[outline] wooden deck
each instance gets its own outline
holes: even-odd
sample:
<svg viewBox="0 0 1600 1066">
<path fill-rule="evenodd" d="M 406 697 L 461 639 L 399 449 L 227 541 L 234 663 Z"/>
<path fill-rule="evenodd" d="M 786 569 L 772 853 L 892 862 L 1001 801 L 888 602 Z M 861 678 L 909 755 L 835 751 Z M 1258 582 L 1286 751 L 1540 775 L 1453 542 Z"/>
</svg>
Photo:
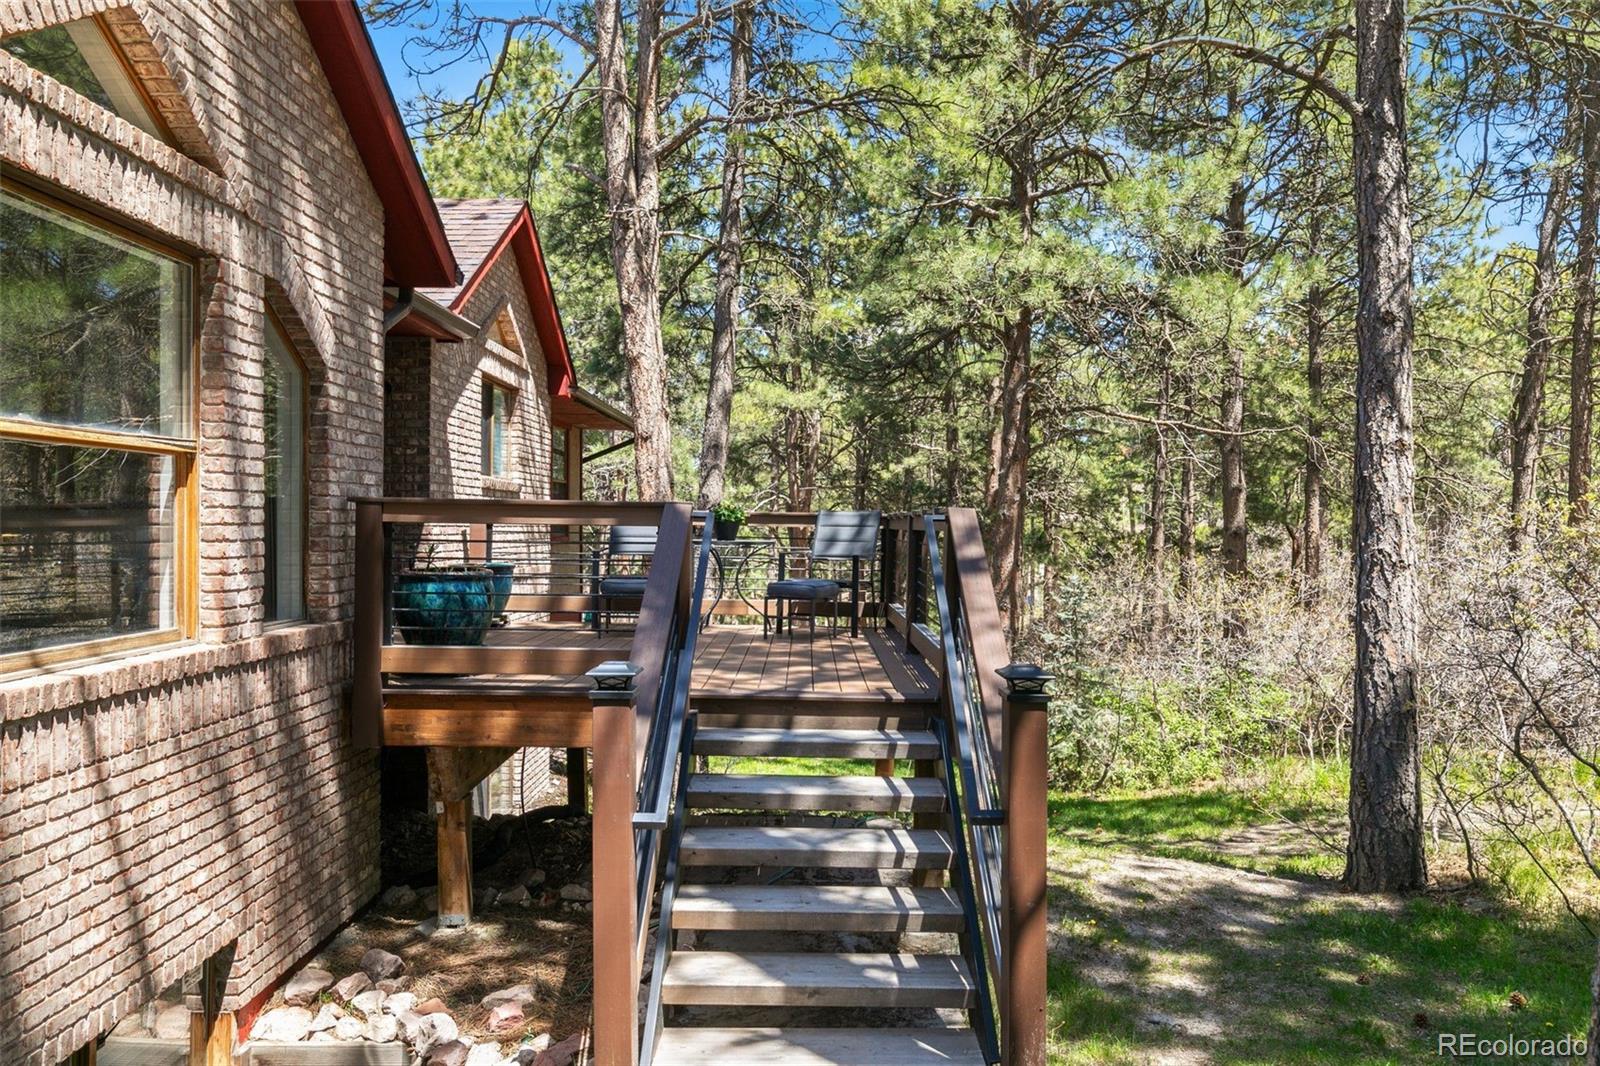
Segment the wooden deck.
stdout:
<svg viewBox="0 0 1600 1066">
<path fill-rule="evenodd" d="M 589 746 L 590 682 L 581 671 L 596 661 L 627 657 L 634 636 L 629 628 L 602 635 L 570 624 L 519 625 L 490 632 L 487 644 L 497 648 L 523 648 L 557 653 L 571 660 L 571 673 L 466 676 L 390 674 L 384 687 L 383 730 L 386 745 L 428 745 Z M 821 700 L 844 701 L 867 713 L 874 707 L 937 699 L 938 680 L 916 655 L 906 656 L 901 640 L 868 628 L 857 638 L 820 632 L 812 639 L 803 631 L 763 637 L 760 626 L 719 624 L 706 627 L 697 638 L 692 700 L 706 709 L 728 711 L 735 705 L 798 705 Z M 418 647 L 417 655 L 438 654 L 440 650 Z"/>
</svg>

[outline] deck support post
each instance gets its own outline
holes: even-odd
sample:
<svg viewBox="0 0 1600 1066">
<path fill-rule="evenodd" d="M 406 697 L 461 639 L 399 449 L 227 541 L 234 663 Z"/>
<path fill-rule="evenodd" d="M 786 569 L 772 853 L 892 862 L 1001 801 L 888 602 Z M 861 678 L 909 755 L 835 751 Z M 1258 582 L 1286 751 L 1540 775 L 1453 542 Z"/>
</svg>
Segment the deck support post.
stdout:
<svg viewBox="0 0 1600 1066">
<path fill-rule="evenodd" d="M 438 894 L 438 919 L 440 927 L 461 927 L 467 925 L 471 918 L 473 899 L 471 860 L 471 792 L 464 796 L 440 801 L 437 822 Z"/>
<path fill-rule="evenodd" d="M 639 668 L 627 663 L 612 662 L 597 667 L 588 674 L 596 682 L 591 694 L 593 713 L 592 921 L 593 925 L 593 1066 L 637 1066 L 639 1030 L 638 995 L 640 976 L 637 948 L 636 852 L 633 819 L 637 804 L 636 718 L 634 680 Z"/>
<path fill-rule="evenodd" d="M 234 952 L 231 945 L 208 958 L 184 979 L 185 1002 L 190 1012 L 190 1030 L 187 1066 L 233 1066 L 236 1034 L 236 1018 L 234 1012 L 222 1010 L 223 998 Z M 83 1066 L 95 1066 L 92 1053 Z"/>
<path fill-rule="evenodd" d="M 1004 1066 L 1046 1066 L 1047 906 L 1047 717 L 1049 698 L 1044 689 L 1052 677 L 1035 665 L 1014 663 L 997 671 L 1008 683 L 1004 709 L 1001 782 L 1003 808 L 1006 813 L 1002 851 L 1002 922 L 1005 966 L 1001 978 L 1001 1047 Z"/>
<path fill-rule="evenodd" d="M 588 752 L 586 748 L 566 748 L 567 803 L 569 807 L 575 811 L 586 811 L 588 807 L 587 786 L 587 768 Z"/>
</svg>

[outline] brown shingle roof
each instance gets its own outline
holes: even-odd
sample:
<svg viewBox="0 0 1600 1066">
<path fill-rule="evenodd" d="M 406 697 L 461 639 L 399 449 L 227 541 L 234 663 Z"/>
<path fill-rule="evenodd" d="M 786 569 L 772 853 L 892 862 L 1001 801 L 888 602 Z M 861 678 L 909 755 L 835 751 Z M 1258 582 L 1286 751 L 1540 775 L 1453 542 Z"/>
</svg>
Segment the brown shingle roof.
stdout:
<svg viewBox="0 0 1600 1066">
<path fill-rule="evenodd" d="M 452 250 L 462 273 L 461 284 L 453 287 L 418 289 L 425 295 L 443 305 L 450 306 L 465 286 L 471 282 L 486 258 L 495 248 L 525 206 L 524 201 L 516 199 L 440 199 L 435 202 Z"/>
</svg>

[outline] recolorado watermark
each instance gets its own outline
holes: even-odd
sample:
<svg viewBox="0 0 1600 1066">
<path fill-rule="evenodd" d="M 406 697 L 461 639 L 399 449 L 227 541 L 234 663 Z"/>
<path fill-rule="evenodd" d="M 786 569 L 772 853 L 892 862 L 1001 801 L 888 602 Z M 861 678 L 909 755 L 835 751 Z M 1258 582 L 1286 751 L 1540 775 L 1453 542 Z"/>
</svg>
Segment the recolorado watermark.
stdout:
<svg viewBox="0 0 1600 1066">
<path fill-rule="evenodd" d="M 1522 1037 L 1511 1034 L 1500 1036 L 1482 1036 L 1472 1033 L 1439 1033 L 1437 1037 L 1437 1054 L 1441 1057 L 1447 1056 L 1463 1058 L 1506 1058 L 1579 1059 L 1587 1054 L 1587 1042 L 1583 1037 L 1565 1036 L 1560 1038 Z"/>
</svg>

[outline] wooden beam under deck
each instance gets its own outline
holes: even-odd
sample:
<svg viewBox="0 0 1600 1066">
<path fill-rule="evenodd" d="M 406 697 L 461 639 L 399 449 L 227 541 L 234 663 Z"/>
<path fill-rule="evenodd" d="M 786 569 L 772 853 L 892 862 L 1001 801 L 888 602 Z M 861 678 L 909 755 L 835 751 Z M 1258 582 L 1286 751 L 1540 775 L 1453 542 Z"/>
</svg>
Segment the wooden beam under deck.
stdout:
<svg viewBox="0 0 1600 1066">
<path fill-rule="evenodd" d="M 586 748 L 592 745 L 592 714 L 588 696 L 484 696 L 467 693 L 437 696 L 388 695 L 383 710 L 383 744 L 390 746 L 474 747 L 512 748 L 533 747 Z"/>
</svg>

